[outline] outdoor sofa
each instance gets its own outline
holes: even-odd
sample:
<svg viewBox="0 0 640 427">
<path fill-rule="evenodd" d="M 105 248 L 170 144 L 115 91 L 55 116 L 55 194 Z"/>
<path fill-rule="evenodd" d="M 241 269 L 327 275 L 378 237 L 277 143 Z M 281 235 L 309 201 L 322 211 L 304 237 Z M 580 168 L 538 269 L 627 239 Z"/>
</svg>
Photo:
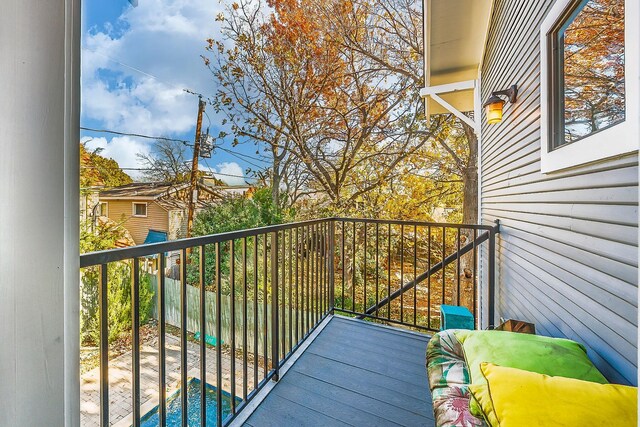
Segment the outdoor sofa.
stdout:
<svg viewBox="0 0 640 427">
<path fill-rule="evenodd" d="M 609 383 L 588 358 L 585 348 L 572 340 L 502 331 L 443 330 L 430 339 L 427 350 L 427 370 L 437 427 L 458 426 L 464 427 L 481 426 L 519 427 L 524 426 L 637 426 L 637 388 Z"/>
</svg>

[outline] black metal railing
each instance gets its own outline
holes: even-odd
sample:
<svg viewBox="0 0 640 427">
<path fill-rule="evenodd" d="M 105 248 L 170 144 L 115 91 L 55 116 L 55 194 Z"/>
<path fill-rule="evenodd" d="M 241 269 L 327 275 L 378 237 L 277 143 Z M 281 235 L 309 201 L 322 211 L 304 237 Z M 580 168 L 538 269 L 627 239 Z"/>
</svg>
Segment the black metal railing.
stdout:
<svg viewBox="0 0 640 427">
<path fill-rule="evenodd" d="M 336 285 L 334 310 L 361 318 L 368 318 L 428 331 L 436 331 L 440 328 L 439 309 L 440 304 L 462 305 L 469 307 L 477 322 L 478 316 L 478 301 L 479 251 L 484 245 L 487 251 L 486 280 L 488 287 L 489 301 L 493 301 L 494 263 L 494 245 L 497 226 L 343 218 L 335 218 L 337 262 L 335 275 L 339 276 Z M 493 318 L 493 308 L 490 303 L 489 318 Z"/>
<path fill-rule="evenodd" d="M 203 427 L 211 416 L 207 409 L 215 407 L 216 426 L 227 425 L 271 379 L 278 381 L 281 367 L 322 321 L 334 312 L 425 330 L 438 330 L 437 307 L 444 303 L 467 305 L 477 317 L 478 269 L 478 251 L 485 244 L 488 256 L 487 279 L 489 301 L 493 301 L 494 259 L 496 227 L 487 226 L 343 218 L 327 218 L 86 254 L 81 256 L 82 277 L 97 278 L 98 323 L 100 356 L 100 425 L 110 426 L 109 342 L 109 269 L 126 263 L 131 275 L 131 387 L 132 425 L 140 426 L 141 414 L 141 282 L 148 283 L 150 274 L 155 282 L 155 312 L 148 316 L 157 321 L 157 413 L 159 425 L 165 426 L 168 418 L 177 414 L 167 414 L 167 358 L 168 310 L 180 314 L 173 321 L 180 344 L 180 385 L 176 394 L 180 400 L 180 418 L 183 426 L 187 425 L 190 401 L 188 397 L 189 356 L 197 356 L 199 364 L 190 368 L 199 375 L 199 416 Z M 215 406 L 207 398 L 207 375 L 215 372 Z M 207 362 L 209 356 L 216 360 L 208 371 Z M 226 371 L 230 371 L 228 383 L 222 380 Z M 488 316 L 493 317 L 491 303 Z M 210 335 L 215 341 L 206 343 Z"/>
</svg>

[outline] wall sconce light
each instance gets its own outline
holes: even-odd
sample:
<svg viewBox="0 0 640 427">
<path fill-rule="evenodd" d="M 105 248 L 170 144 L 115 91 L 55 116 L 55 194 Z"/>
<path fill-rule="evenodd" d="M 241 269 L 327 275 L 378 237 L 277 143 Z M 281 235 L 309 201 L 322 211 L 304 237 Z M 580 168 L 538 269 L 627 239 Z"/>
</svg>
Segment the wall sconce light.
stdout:
<svg viewBox="0 0 640 427">
<path fill-rule="evenodd" d="M 486 109 L 487 123 L 492 124 L 499 123 L 502 119 L 503 107 L 506 102 L 499 96 L 506 96 L 509 102 L 513 103 L 516 102 L 517 96 L 517 85 L 512 85 L 509 89 L 493 92 L 488 100 L 482 105 Z"/>
</svg>

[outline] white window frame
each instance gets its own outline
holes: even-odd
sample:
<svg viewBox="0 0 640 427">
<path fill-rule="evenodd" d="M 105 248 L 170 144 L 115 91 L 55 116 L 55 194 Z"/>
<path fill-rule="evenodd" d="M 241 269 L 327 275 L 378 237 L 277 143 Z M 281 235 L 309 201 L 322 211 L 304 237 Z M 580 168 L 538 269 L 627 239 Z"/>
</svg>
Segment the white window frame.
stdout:
<svg viewBox="0 0 640 427">
<path fill-rule="evenodd" d="M 148 203 L 146 202 L 132 202 L 132 215 L 133 217 L 146 218 L 148 215 Z M 145 205 L 145 215 L 137 215 L 136 212 L 136 205 Z"/>
<path fill-rule="evenodd" d="M 625 0 L 625 121 L 576 141 L 551 150 L 549 136 L 550 116 L 549 57 L 547 36 L 573 0 L 557 0 L 541 25 L 540 32 L 541 59 L 540 64 L 541 88 L 541 173 L 551 173 L 631 153 L 639 149 L 640 115 L 640 46 L 640 2 L 636 0 Z"/>
</svg>

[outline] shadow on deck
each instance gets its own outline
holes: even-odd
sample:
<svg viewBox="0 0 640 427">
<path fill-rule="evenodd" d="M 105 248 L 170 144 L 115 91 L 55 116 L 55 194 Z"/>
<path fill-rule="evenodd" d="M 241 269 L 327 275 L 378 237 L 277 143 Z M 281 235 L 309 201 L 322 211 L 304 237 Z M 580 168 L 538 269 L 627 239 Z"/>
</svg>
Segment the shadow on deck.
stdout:
<svg viewBox="0 0 640 427">
<path fill-rule="evenodd" d="M 334 316 L 310 345 L 280 380 L 247 420 L 244 426 L 330 426 L 334 425 L 371 426 L 401 425 L 408 426 L 435 426 L 425 366 L 425 354 L 429 336 L 338 316 Z"/>
</svg>

